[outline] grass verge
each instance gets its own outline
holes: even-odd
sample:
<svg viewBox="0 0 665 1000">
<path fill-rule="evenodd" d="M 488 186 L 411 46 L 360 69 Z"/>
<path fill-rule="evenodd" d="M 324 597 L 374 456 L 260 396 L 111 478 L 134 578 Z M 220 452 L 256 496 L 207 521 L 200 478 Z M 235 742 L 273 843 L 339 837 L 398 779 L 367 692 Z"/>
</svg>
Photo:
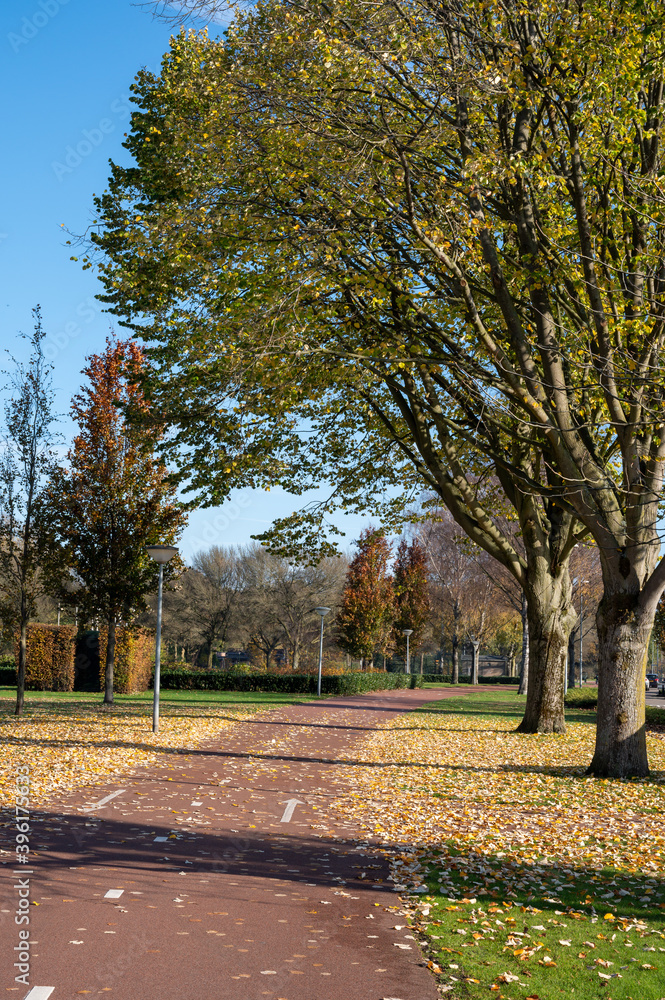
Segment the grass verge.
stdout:
<svg viewBox="0 0 665 1000">
<path fill-rule="evenodd" d="M 504 690 L 437 701 L 408 716 L 402 716 L 355 748 L 357 764 L 347 772 L 355 791 L 342 807 L 355 816 L 364 833 L 382 846 L 391 862 L 393 887 L 406 898 L 413 932 L 439 981 L 441 995 L 456 1000 L 494 996 L 512 1000 L 551 1000 L 557 996 L 584 1000 L 661 1000 L 665 995 L 665 833 L 661 819 L 665 805 L 665 738 L 655 733 L 647 735 L 652 777 L 633 781 L 603 781 L 585 776 L 595 737 L 592 712 L 569 711 L 567 735 L 518 735 L 513 731 L 524 702 Z"/>
</svg>

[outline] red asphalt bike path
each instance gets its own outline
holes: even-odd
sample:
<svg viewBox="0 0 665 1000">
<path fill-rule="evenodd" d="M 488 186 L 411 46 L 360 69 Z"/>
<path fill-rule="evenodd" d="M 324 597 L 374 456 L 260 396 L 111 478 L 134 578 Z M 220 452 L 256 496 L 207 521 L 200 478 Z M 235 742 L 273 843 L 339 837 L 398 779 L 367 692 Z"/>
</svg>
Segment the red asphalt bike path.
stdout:
<svg viewBox="0 0 665 1000">
<path fill-rule="evenodd" d="M 387 909 L 399 905 L 384 857 L 328 810 L 328 803 L 345 790 L 345 757 L 353 758 L 353 744 L 398 714 L 461 691 L 389 691 L 290 706 L 251 717 L 202 745 L 161 755 L 159 763 L 111 778 L 99 785 L 58 796 L 56 804 L 31 812 L 31 862 L 20 875 L 12 854 L 5 864 L 0 911 L 0 994 L 20 1000 L 53 1000 L 106 995 L 112 1000 L 422 1000 L 437 1000 L 437 988 L 405 920 Z M 20 879 L 30 882 L 30 984 L 15 983 L 19 926 L 14 921 Z M 14 831 L 12 816 L 3 848 L 12 852 Z"/>
</svg>

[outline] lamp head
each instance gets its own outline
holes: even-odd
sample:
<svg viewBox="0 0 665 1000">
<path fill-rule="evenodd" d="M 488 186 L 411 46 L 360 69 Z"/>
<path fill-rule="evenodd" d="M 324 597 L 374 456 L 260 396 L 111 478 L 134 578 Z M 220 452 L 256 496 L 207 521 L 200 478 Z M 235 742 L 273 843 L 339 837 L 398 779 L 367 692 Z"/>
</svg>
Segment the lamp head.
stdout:
<svg viewBox="0 0 665 1000">
<path fill-rule="evenodd" d="M 167 545 L 146 545 L 146 550 L 151 558 L 159 564 L 165 564 L 178 553 L 178 549 L 176 547 Z"/>
<path fill-rule="evenodd" d="M 321 616 L 321 618 L 325 617 L 331 610 L 331 608 L 327 607 L 320 606 L 315 608 L 314 611 Z"/>
<path fill-rule="evenodd" d="M 402 629 L 402 634 L 408 637 L 409 636 L 412 634 L 413 634 L 413 630 L 409 629 L 404 629 L 403 631 Z"/>
</svg>

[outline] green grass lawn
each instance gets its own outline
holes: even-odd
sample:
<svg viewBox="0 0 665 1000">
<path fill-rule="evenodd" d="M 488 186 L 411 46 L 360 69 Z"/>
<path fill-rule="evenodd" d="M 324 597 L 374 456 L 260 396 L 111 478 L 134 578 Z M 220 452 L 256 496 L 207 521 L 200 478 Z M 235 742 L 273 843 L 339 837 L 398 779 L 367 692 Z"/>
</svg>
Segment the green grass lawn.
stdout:
<svg viewBox="0 0 665 1000">
<path fill-rule="evenodd" d="M 640 876 L 629 877 L 608 868 L 597 872 L 574 870 L 556 876 L 562 881 L 543 890 L 548 875 L 539 865 L 506 865 L 501 858 L 479 860 L 461 852 L 456 866 L 454 849 L 447 854 L 443 871 L 433 860 L 426 880 L 430 890 L 415 924 L 428 955 L 441 970 L 440 980 L 451 998 L 478 998 L 490 995 L 519 1000 L 529 997 L 547 1000 L 559 996 L 588 1000 L 603 998 L 617 1000 L 660 1000 L 664 991 L 665 918 L 659 880 Z M 509 878 L 512 890 L 502 890 Z"/>
<path fill-rule="evenodd" d="M 317 695 L 267 692 L 203 691 L 165 690 L 160 692 L 160 710 L 170 711 L 187 708 L 218 707 L 228 710 L 252 711 L 317 700 Z M 42 712 L 52 706 L 61 712 L 69 706 L 76 710 L 102 708 L 103 692 L 55 692 L 25 691 L 25 713 L 35 710 Z M 118 710 L 127 709 L 137 711 L 144 710 L 147 715 L 152 711 L 153 691 L 132 694 L 114 694 L 114 705 Z M 0 686 L 0 712 L 13 711 L 16 699 L 16 687 Z"/>
<path fill-rule="evenodd" d="M 497 686 L 499 690 L 476 692 L 467 684 L 459 688 L 459 696 L 430 702 L 421 707 L 417 712 L 480 717 L 493 717 L 514 718 L 517 724 L 524 714 L 525 696 L 521 696 L 512 690 Z M 566 721 L 595 723 L 595 711 L 570 708 L 566 710 Z M 442 689 L 437 684 L 425 684 L 423 688 L 431 690 Z"/>
<path fill-rule="evenodd" d="M 460 696 L 430 703 L 417 710 L 423 712 L 438 712 L 446 714 L 457 714 L 473 716 L 496 716 L 522 718 L 524 712 L 525 696 L 520 696 L 515 691 L 502 686 L 492 691 L 474 692 L 471 685 L 459 685 Z M 568 692 L 567 698 L 570 702 L 566 707 L 566 720 L 572 722 L 582 722 L 595 724 L 596 716 L 595 709 L 591 705 L 597 696 L 597 688 L 577 688 Z M 665 725 L 665 698 L 662 707 L 648 705 L 646 709 L 646 720 L 648 725 Z M 441 690 L 441 686 L 434 683 L 427 683 L 422 686 L 429 690 Z M 583 704 L 577 706 L 578 701 Z"/>
<path fill-rule="evenodd" d="M 536 838 L 516 852 L 490 854 L 447 842 L 422 857 L 422 895 L 416 905 L 413 929 L 438 977 L 443 996 L 458 1000 L 495 996 L 511 1000 L 552 1000 L 558 996 L 582 1000 L 662 1000 L 665 996 L 665 883 L 662 871 L 649 871 L 650 843 L 644 843 L 644 870 L 568 864 L 546 856 Z M 511 691 L 475 692 L 431 703 L 418 710 L 422 714 L 458 716 L 480 720 L 504 720 L 522 717 L 524 700 Z M 595 711 L 570 708 L 566 712 L 567 722 L 595 724 Z M 627 813 L 620 821 L 611 845 L 631 836 L 628 823 L 637 813 Z M 618 783 L 606 781 L 595 787 L 607 789 L 607 810 L 615 809 Z M 584 831 L 588 849 L 606 841 Z M 567 807 L 554 803 L 553 821 Z M 651 782 L 642 780 L 646 792 Z M 542 739 L 566 740 L 566 736 Z"/>
</svg>

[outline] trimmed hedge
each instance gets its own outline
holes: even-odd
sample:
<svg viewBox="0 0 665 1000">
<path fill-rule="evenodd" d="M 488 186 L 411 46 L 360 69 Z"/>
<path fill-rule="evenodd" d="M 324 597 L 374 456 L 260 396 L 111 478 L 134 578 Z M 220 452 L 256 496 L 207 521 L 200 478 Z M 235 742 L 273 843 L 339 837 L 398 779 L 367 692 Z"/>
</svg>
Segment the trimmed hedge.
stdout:
<svg viewBox="0 0 665 1000">
<path fill-rule="evenodd" d="M 598 692 L 597 688 L 589 688 L 583 687 L 581 688 L 570 688 L 566 693 L 564 701 L 567 707 L 586 709 L 596 709 L 597 706 Z"/>
<path fill-rule="evenodd" d="M 74 687 L 74 641 L 76 630 L 71 626 L 34 623 L 27 626 L 25 688 L 29 690 L 48 691 L 71 691 Z M 14 663 L 18 663 L 18 636 L 15 640 L 16 651 Z M 17 683 L 15 670 L 12 683 Z"/>
<path fill-rule="evenodd" d="M 313 675 L 259 674 L 245 674 L 217 671 L 203 673 L 183 670 L 163 670 L 160 679 L 160 688 L 176 690 L 204 690 L 270 692 L 297 694 L 317 693 L 317 677 Z M 420 675 L 357 672 L 338 675 L 323 675 L 322 680 L 322 694 L 344 695 L 372 691 L 423 686 Z"/>
<path fill-rule="evenodd" d="M 665 726 L 665 699 L 663 700 L 663 708 L 650 705 L 646 706 L 645 713 L 646 721 L 647 723 Z"/>
<path fill-rule="evenodd" d="M 489 677 L 479 677 L 479 684 L 483 685 L 488 684 L 498 684 L 519 685 L 520 681 L 519 677 L 495 676 Z M 424 682 L 431 683 L 452 684 L 452 675 L 446 674 L 439 674 L 428 673 L 421 675 Z M 468 675 L 459 679 L 459 684 L 471 684 L 471 679 Z"/>
<path fill-rule="evenodd" d="M 114 664 L 114 692 L 121 694 L 130 694 L 147 691 L 151 687 L 154 668 L 154 634 L 149 630 L 141 628 L 130 629 L 117 625 Z M 107 629 L 99 631 L 99 655 L 100 691 L 105 689 L 105 670 L 107 635 Z"/>
<path fill-rule="evenodd" d="M 4 655 L 0 657 L 0 686 L 15 686 L 17 679 L 17 670 L 15 660 L 12 655 Z"/>
<path fill-rule="evenodd" d="M 565 697 L 565 705 L 570 708 L 596 710 L 598 693 L 597 688 L 585 688 L 570 688 Z M 645 711 L 645 718 L 647 723 L 658 725 L 665 726 L 665 697 L 662 702 L 663 706 L 662 708 L 652 705 L 647 705 Z"/>
</svg>

